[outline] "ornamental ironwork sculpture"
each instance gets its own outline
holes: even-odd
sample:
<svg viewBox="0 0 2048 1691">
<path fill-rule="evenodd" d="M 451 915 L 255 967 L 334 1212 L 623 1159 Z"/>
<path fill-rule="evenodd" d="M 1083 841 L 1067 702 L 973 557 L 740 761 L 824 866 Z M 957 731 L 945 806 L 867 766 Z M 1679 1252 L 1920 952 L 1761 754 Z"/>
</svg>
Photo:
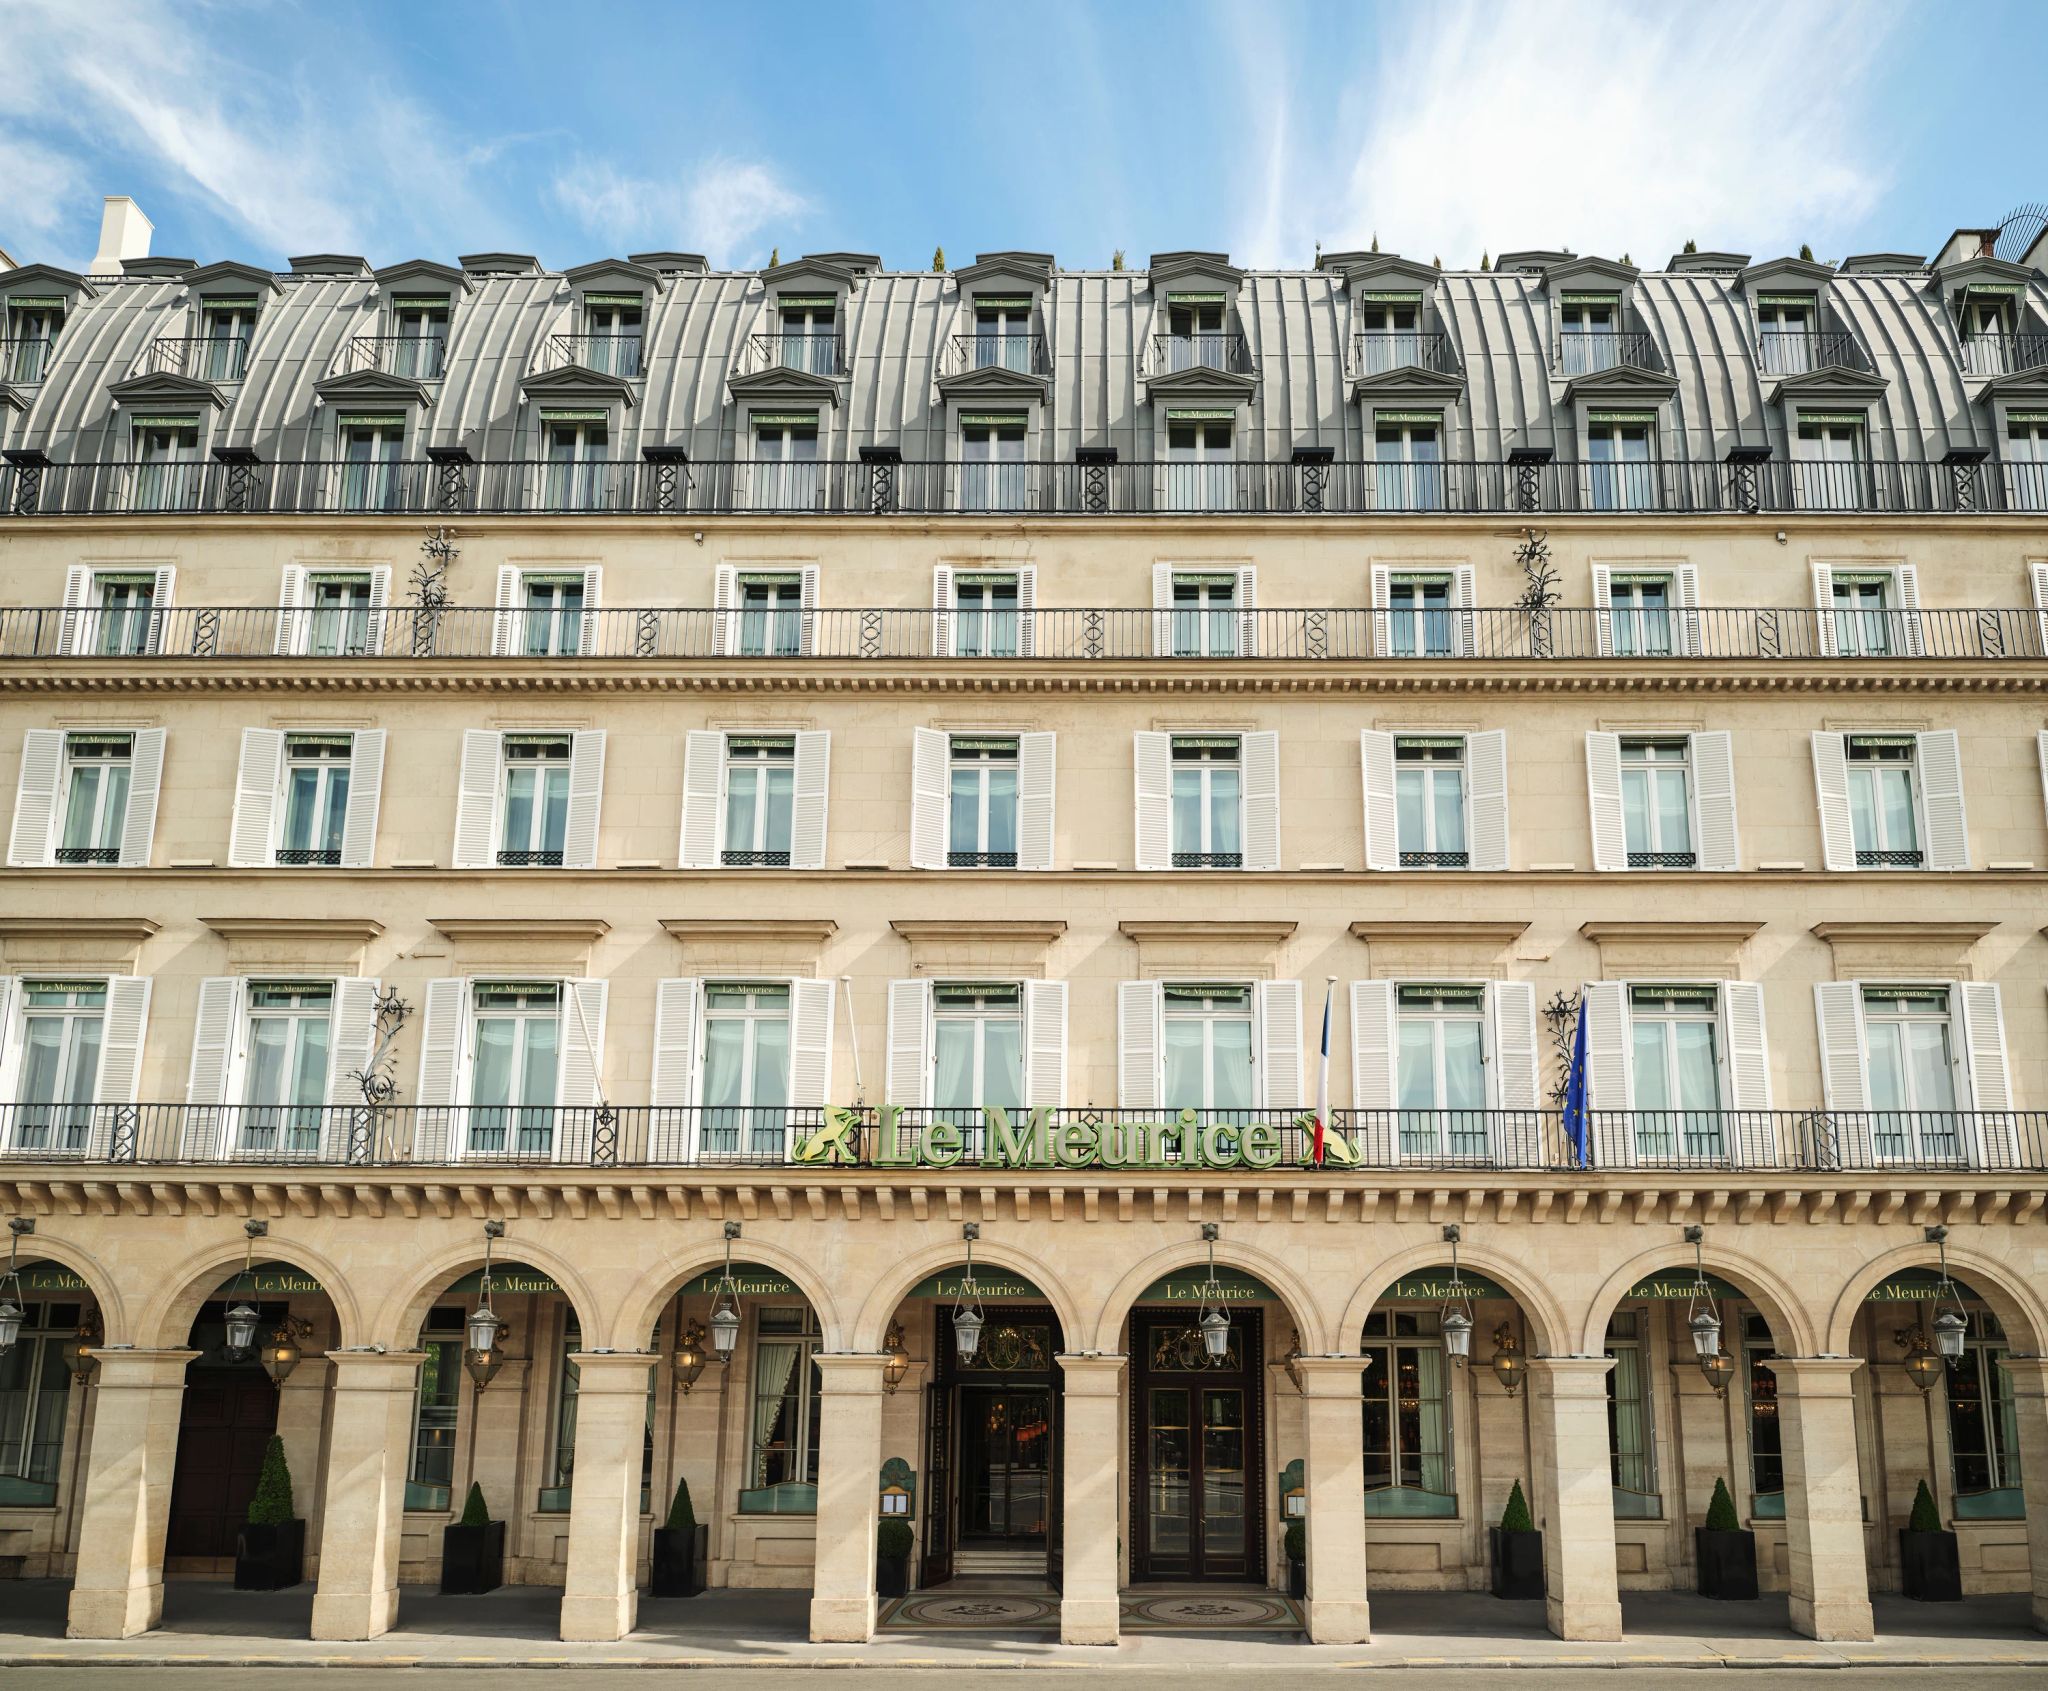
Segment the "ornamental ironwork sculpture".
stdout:
<svg viewBox="0 0 2048 1691">
<path fill-rule="evenodd" d="M 396 1043 L 400 1031 L 412 1014 L 411 1006 L 392 986 L 375 998 L 373 1009 L 373 1041 L 371 1054 L 363 1067 L 350 1072 L 347 1078 L 360 1088 L 363 1100 L 362 1109 L 352 1112 L 347 1159 L 352 1166 L 374 1162 L 376 1148 L 386 1141 L 381 1129 L 382 1116 L 393 1104 L 397 1096 Z"/>
<path fill-rule="evenodd" d="M 1547 531 L 1525 530 L 1525 540 L 1516 548 L 1515 556 L 1525 576 L 1525 587 L 1516 605 L 1527 614 L 1532 657 L 1544 658 L 1553 655 L 1551 611 L 1559 604 L 1558 578 L 1547 542 Z"/>
<path fill-rule="evenodd" d="M 1558 1077 L 1549 1094 L 1553 1105 L 1562 1108 L 1568 1091 L 1578 1019 L 1583 1007 L 1582 994 L 1567 994 L 1560 989 L 1543 1008 L 1542 1013 L 1548 1025 L 1557 1063 Z"/>
<path fill-rule="evenodd" d="M 415 563 L 410 577 L 412 617 L 411 655 L 415 657 L 433 656 L 436 650 L 442 613 L 448 608 L 450 597 L 445 578 L 449 568 L 460 553 L 454 542 L 455 530 L 446 526 L 429 530 L 421 545 L 422 558 Z"/>
</svg>

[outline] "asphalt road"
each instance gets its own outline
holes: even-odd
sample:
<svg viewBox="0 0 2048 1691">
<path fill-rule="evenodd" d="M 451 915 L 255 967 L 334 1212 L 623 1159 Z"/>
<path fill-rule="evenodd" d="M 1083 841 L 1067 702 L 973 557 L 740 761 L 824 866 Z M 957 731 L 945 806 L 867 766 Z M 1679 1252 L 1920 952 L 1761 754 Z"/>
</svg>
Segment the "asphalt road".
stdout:
<svg viewBox="0 0 2048 1691">
<path fill-rule="evenodd" d="M 343 1668 L 307 1669 L 81 1666 L 7 1671 L 6 1691 L 216 1691 L 302 1691 L 304 1680 L 315 1679 L 321 1691 L 415 1691 L 436 1683 L 447 1691 L 493 1691 L 509 1686 L 522 1691 L 624 1691 L 628 1685 L 668 1682 L 695 1691 L 787 1691 L 820 1672 L 842 1691 L 935 1691 L 943 1679 L 958 1679 L 962 1669 L 691 1669 Z M 1755 1691 L 1926 1691 L 1931 1676 L 1925 1669 L 1635 1669 L 1623 1664 L 1600 1670 L 1579 1662 L 1568 1669 L 1519 1669 L 1513 1678 L 1525 1691 L 1564 1690 L 1576 1674 L 1618 1691 Z M 1501 1669 L 1305 1667 L 1286 1673 L 1291 1688 L 1402 1684 L 1417 1691 L 1500 1691 Z M 1115 1684 L 1178 1685 L 1190 1677 L 1185 1667 L 1135 1665 L 1036 1669 L 994 1666 L 970 1671 L 992 1675 L 996 1686 L 1041 1688 Z M 1969 1668 L 1970 1691 L 2045 1691 L 2048 1668 Z M 1272 1672 L 1234 1674 L 1219 1667 L 1198 1676 L 1212 1686 L 1271 1679 Z"/>
</svg>

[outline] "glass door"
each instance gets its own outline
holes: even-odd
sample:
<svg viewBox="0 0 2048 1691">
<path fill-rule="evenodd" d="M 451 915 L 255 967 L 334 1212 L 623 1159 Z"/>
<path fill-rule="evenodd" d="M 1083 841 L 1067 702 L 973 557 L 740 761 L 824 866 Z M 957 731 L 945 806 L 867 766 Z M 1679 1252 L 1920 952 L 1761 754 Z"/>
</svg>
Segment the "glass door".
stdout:
<svg viewBox="0 0 2048 1691">
<path fill-rule="evenodd" d="M 1220 1364 L 1208 1363 L 1190 1308 L 1134 1314 L 1133 1337 L 1138 1366 L 1134 1381 L 1134 1412 L 1138 1417 L 1132 1517 L 1136 1540 L 1132 1561 L 1133 1580 L 1215 1580 L 1256 1583 L 1264 1578 L 1263 1466 L 1258 1367 L 1263 1356 L 1262 1317 L 1257 1309 L 1233 1309 L 1229 1348 Z"/>
<path fill-rule="evenodd" d="M 1033 1548 L 1045 1545 L 1048 1530 L 1051 1468 L 1050 1394 L 1046 1389 L 964 1386 L 961 1391 L 960 1540 L 962 1547 Z"/>
</svg>

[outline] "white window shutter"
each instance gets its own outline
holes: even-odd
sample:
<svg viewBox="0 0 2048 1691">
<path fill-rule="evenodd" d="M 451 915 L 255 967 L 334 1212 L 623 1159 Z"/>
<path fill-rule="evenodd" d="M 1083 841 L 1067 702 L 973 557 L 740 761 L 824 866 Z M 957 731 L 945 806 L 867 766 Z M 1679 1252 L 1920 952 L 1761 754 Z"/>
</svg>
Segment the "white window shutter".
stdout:
<svg viewBox="0 0 2048 1691">
<path fill-rule="evenodd" d="M 1905 656 L 1918 658 L 1926 655 L 1924 628 L 1921 614 L 1916 565 L 1900 564 L 1893 570 L 1901 636 L 1899 645 Z"/>
<path fill-rule="evenodd" d="M 369 612 L 365 627 L 365 651 L 367 655 L 376 656 L 382 655 L 390 596 L 392 573 L 390 565 L 377 565 L 370 570 Z"/>
<path fill-rule="evenodd" d="M 830 772 L 830 734 L 828 730 L 805 730 L 795 734 L 792 809 L 791 868 L 822 869 L 826 866 L 827 830 Z"/>
<path fill-rule="evenodd" d="M 1019 739 L 1018 834 L 1018 868 L 1030 870 L 1051 870 L 1054 865 L 1055 836 L 1056 734 L 1049 731 L 1025 733 Z"/>
<path fill-rule="evenodd" d="M 385 729 L 363 729 L 353 733 L 350 756 L 350 783 L 345 809 L 341 850 L 342 866 L 358 868 L 373 866 L 387 734 Z"/>
<path fill-rule="evenodd" d="M 737 637 L 739 592 L 736 567 L 722 564 L 715 567 L 714 576 L 713 623 L 713 640 L 714 656 L 734 656 L 739 643 Z"/>
<path fill-rule="evenodd" d="M 1365 858 L 1368 870 L 1396 870 L 1400 867 L 1396 791 L 1395 737 L 1387 732 L 1361 729 L 1361 752 L 1364 804 Z"/>
<path fill-rule="evenodd" d="M 156 655 L 163 651 L 168 628 L 169 614 L 174 602 L 176 566 L 163 566 L 155 570 L 151 613 L 146 648 L 149 654 Z"/>
<path fill-rule="evenodd" d="M 465 730 L 459 778 L 458 801 L 453 853 L 455 868 L 486 868 L 495 864 L 495 825 L 498 794 L 502 781 L 502 735 L 492 730 Z"/>
<path fill-rule="evenodd" d="M 836 982 L 830 978 L 798 978 L 791 981 L 791 1052 L 790 1103 L 796 1110 L 821 1111 L 829 1102 Z"/>
<path fill-rule="evenodd" d="M 954 620 L 955 604 L 953 570 L 950 566 L 941 564 L 933 568 L 933 588 L 932 654 L 937 657 L 951 657 L 954 653 Z"/>
<path fill-rule="evenodd" d="M 1260 983 L 1261 1063 L 1264 1107 L 1270 1110 L 1300 1111 L 1304 1106 L 1303 1077 L 1303 988 L 1300 980 L 1277 980 Z"/>
<path fill-rule="evenodd" d="M 697 977 L 677 977 L 659 980 L 656 993 L 656 1023 L 649 1102 L 657 1109 L 686 1109 L 697 1103 L 699 1033 L 702 984 Z M 666 1134 L 665 1143 L 694 1143 L 694 1134 L 683 1140 Z"/>
<path fill-rule="evenodd" d="M 1173 616 L 1173 568 L 1171 564 L 1155 563 L 1152 573 L 1153 585 L 1153 656 L 1170 658 L 1174 651 Z"/>
<path fill-rule="evenodd" d="M 1394 982 L 1383 980 L 1357 980 L 1350 987 L 1353 1107 L 1364 1112 L 1387 1112 L 1395 1103 L 1395 1055 L 1396 1047 Z M 1398 1151 L 1398 1134 L 1386 1131 L 1386 1143 Z M 1385 1123 L 1368 1124 L 1373 1132 L 1379 1131 Z"/>
<path fill-rule="evenodd" d="M 1918 767 L 1927 835 L 1925 857 L 1926 867 L 1942 870 L 1967 870 L 1970 866 L 1959 737 L 1955 729 L 1916 734 Z"/>
<path fill-rule="evenodd" d="M 1158 980 L 1118 982 L 1118 1104 L 1125 1109 L 1157 1109 L 1163 1104 L 1163 991 Z"/>
<path fill-rule="evenodd" d="M 413 1154 L 415 1161 L 429 1162 L 446 1157 L 458 1149 L 451 1127 L 450 1114 L 459 1101 L 464 1083 L 465 1051 L 469 1020 L 466 979 L 445 977 L 428 980 L 425 991 L 418 1078 L 414 1098 L 420 1114 L 414 1135 Z"/>
<path fill-rule="evenodd" d="M 2029 570 L 2033 599 L 2037 612 L 2037 620 L 2040 649 L 2044 654 L 2048 654 L 2048 561 L 2030 561 Z"/>
<path fill-rule="evenodd" d="M 1068 984 L 1064 981 L 1026 980 L 1022 984 L 1026 1044 L 1024 1101 L 1027 1108 L 1062 1108 L 1066 1103 L 1068 1024 Z"/>
<path fill-rule="evenodd" d="M 1628 863 L 1618 733 L 1590 731 L 1585 735 L 1594 868 L 1603 871 L 1626 870 Z"/>
<path fill-rule="evenodd" d="M 600 566 L 587 566 L 582 573 L 583 598 L 581 615 L 578 620 L 578 655 L 586 657 L 599 653 L 599 631 L 602 620 L 601 609 L 601 582 L 602 570 Z"/>
<path fill-rule="evenodd" d="M 1141 870 L 1161 870 L 1171 868 L 1171 735 L 1157 731 L 1138 731 L 1134 733 L 1136 867 Z"/>
<path fill-rule="evenodd" d="M 1462 564 L 1453 567 L 1451 587 L 1452 607 L 1452 655 L 1458 657 L 1472 657 L 1476 650 L 1476 572 L 1474 566 Z"/>
<path fill-rule="evenodd" d="M 1697 805 L 1696 862 L 1702 870 L 1733 871 L 1741 867 L 1731 732 L 1714 731 L 1690 735 L 1690 754 Z"/>
<path fill-rule="evenodd" d="M 1584 985 L 1581 1014 L 1588 1017 L 1585 1085 L 1589 1111 L 1603 1112 L 1624 1111 L 1631 1107 L 1632 1079 L 1630 1072 L 1631 1036 L 1626 987 L 1620 982 L 1595 982 Z"/>
<path fill-rule="evenodd" d="M 937 870 L 948 866 L 948 797 L 950 738 L 945 732 L 918 727 L 913 731 L 912 812 L 910 831 L 910 855 L 913 868 Z"/>
<path fill-rule="evenodd" d="M 1952 991 L 1960 1007 L 1976 1143 L 1974 1147 L 1978 1161 L 1987 1167 L 2008 1168 L 2017 1164 L 2012 1118 L 2013 1097 L 1999 985 L 1991 982 L 1958 982 Z"/>
<path fill-rule="evenodd" d="M 1505 730 L 1493 730 L 1467 735 L 1465 745 L 1468 786 L 1468 866 L 1474 871 L 1505 871 L 1509 865 L 1509 829 Z"/>
<path fill-rule="evenodd" d="M 351 1108 L 363 1105 L 366 1099 L 359 1075 L 368 1067 L 376 1045 L 376 1005 L 381 983 L 375 978 L 343 977 L 335 981 L 330 1009 L 328 1101 L 333 1106 Z"/>
<path fill-rule="evenodd" d="M 237 976 L 206 978 L 200 981 L 186 1103 L 193 1106 L 219 1106 L 228 1104 L 233 1096 L 233 1075 L 244 1002 L 244 978 Z"/>
<path fill-rule="evenodd" d="M 1281 868 L 1279 735 L 1275 731 L 1263 731 L 1243 735 L 1240 747 L 1243 766 L 1243 865 L 1247 870 L 1276 871 Z"/>
<path fill-rule="evenodd" d="M 1605 658 L 1614 654 L 1611 566 L 1595 564 L 1591 569 L 1597 655 Z"/>
<path fill-rule="evenodd" d="M 565 1110 L 592 1110 L 604 1100 L 602 1074 L 608 982 L 600 979 L 573 979 L 562 982 L 561 1047 L 563 1055 L 558 1084 L 558 1104 Z M 562 1155 L 567 1135 L 558 1128 L 554 1142 L 556 1155 Z"/>
<path fill-rule="evenodd" d="M 1814 730 L 1811 739 L 1825 867 L 1831 871 L 1855 870 L 1857 861 L 1849 799 L 1845 736 L 1838 732 Z"/>
<path fill-rule="evenodd" d="M 1700 604 L 1697 566 L 1689 563 L 1677 566 L 1674 572 L 1674 596 L 1678 608 L 1676 649 L 1681 656 L 1698 657 L 1703 655 L 1703 621 Z"/>
<path fill-rule="evenodd" d="M 1238 635 L 1236 655 L 1240 657 L 1255 657 L 1259 655 L 1259 626 L 1256 591 L 1256 568 L 1244 565 L 1236 570 L 1236 597 L 1238 609 Z"/>
<path fill-rule="evenodd" d="M 713 868 L 722 862 L 720 815 L 724 787 L 725 735 L 718 731 L 692 730 L 685 735 L 684 788 L 678 864 L 684 868 Z"/>
<path fill-rule="evenodd" d="M 799 655 L 807 658 L 816 652 L 816 629 L 819 599 L 819 565 L 803 565 L 800 572 L 800 606 Z"/>
<path fill-rule="evenodd" d="M 59 730 L 30 729 L 25 733 L 15 809 L 11 827 L 8 861 L 14 867 L 46 866 L 52 860 L 64 764 L 65 734 Z"/>
<path fill-rule="evenodd" d="M 1387 566 L 1373 565 L 1370 574 L 1371 603 L 1373 612 L 1374 640 L 1373 647 L 1375 656 L 1384 657 L 1392 655 L 1390 604 L 1391 606 L 1391 571 Z"/>
<path fill-rule="evenodd" d="M 275 819 L 282 781 L 285 736 L 282 731 L 250 727 L 242 731 L 229 846 L 230 867 L 267 867 L 272 863 Z M 351 798 L 354 790 L 352 770 Z"/>
<path fill-rule="evenodd" d="M 306 597 L 307 571 L 302 565 L 286 565 L 282 572 L 273 652 L 277 655 L 297 654 L 303 651 L 301 609 Z"/>
<path fill-rule="evenodd" d="M 1755 981 L 1728 981 L 1722 983 L 1722 1009 L 1726 1027 L 1730 1106 L 1737 1112 L 1764 1112 L 1772 1108 L 1770 1067 L 1763 986 Z M 1738 1157 L 1747 1138 L 1739 1129 L 1729 1137 Z"/>
<path fill-rule="evenodd" d="M 1853 981 L 1828 981 L 1815 984 L 1815 1003 L 1825 1107 L 1831 1111 L 1858 1112 L 1869 1109 L 1869 1099 L 1861 985 Z"/>
<path fill-rule="evenodd" d="M 522 573 L 518 567 L 506 565 L 498 568 L 496 598 L 492 629 L 491 655 L 495 657 L 510 656 L 517 646 Z"/>
<path fill-rule="evenodd" d="M 102 1032 L 102 1051 L 93 1102 L 103 1106 L 132 1106 L 139 1101 L 140 1077 L 152 984 L 148 976 L 109 976 Z M 101 1160 L 111 1155 L 112 1116 L 95 1122 L 89 1152 Z"/>
<path fill-rule="evenodd" d="M 1533 981 L 1495 981 L 1487 984 L 1487 1000 L 1492 1037 L 1490 1056 L 1494 1075 L 1489 1100 L 1493 1108 L 1505 1111 L 1534 1111 L 1541 1099 L 1540 1048 L 1537 1024 L 1537 993 Z M 1518 1134 L 1515 1143 L 1531 1142 Z"/>
<path fill-rule="evenodd" d="M 1821 563 L 1813 563 L 1812 570 L 1814 601 L 1817 613 L 1816 630 L 1818 655 L 1830 657 L 1839 655 L 1839 644 L 1834 608 L 1831 566 Z"/>
<path fill-rule="evenodd" d="M 930 1024 L 931 980 L 922 977 L 891 980 L 888 995 L 886 1086 L 888 1102 L 909 1107 L 926 1107 L 931 1101 L 932 1058 Z"/>
<path fill-rule="evenodd" d="M 1022 565 L 1016 569 L 1016 589 L 1018 612 L 1017 650 L 1020 656 L 1027 657 L 1035 656 L 1038 648 L 1037 608 L 1035 603 L 1036 565 Z"/>
<path fill-rule="evenodd" d="M 62 612 L 60 617 L 58 655 L 73 655 L 92 649 L 95 619 L 90 615 L 94 572 L 87 566 L 69 566 L 67 572 Z"/>
<path fill-rule="evenodd" d="M 591 869 L 597 866 L 606 734 L 604 730 L 578 730 L 572 736 L 569 793 L 565 824 L 563 862 L 564 868 Z"/>
<path fill-rule="evenodd" d="M 119 849 L 119 865 L 145 868 L 150 863 L 155 820 L 157 815 L 167 732 L 160 728 L 137 731 L 132 742 L 130 787 Z"/>
</svg>

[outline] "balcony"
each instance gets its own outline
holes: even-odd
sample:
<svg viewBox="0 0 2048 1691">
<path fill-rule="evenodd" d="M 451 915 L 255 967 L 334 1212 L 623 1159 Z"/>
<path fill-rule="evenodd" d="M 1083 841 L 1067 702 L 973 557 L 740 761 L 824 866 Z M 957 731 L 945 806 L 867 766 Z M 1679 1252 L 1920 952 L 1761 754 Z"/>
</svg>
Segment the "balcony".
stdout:
<svg viewBox="0 0 2048 1691">
<path fill-rule="evenodd" d="M 16 385 L 36 385 L 42 381 L 55 345 L 54 336 L 0 338 L 0 382 Z"/>
<path fill-rule="evenodd" d="M 1236 375 L 1252 375 L 1256 372 L 1248 341 L 1244 335 L 1230 330 L 1182 334 L 1160 334 L 1153 337 L 1150 376 L 1162 376 L 1190 370 L 1210 370 Z"/>
<path fill-rule="evenodd" d="M 1761 330 L 1758 335 L 1757 355 L 1760 373 L 1770 377 L 1793 376 L 1825 368 L 1868 370 L 1869 363 L 1854 335 L 1838 331 L 1786 330 Z"/>
<path fill-rule="evenodd" d="M 1399 331 L 1370 331 L 1354 335 L 1351 376 L 1374 376 L 1400 369 L 1418 369 L 1455 376 L 1461 367 L 1449 335 L 1438 332 Z"/>
<path fill-rule="evenodd" d="M 204 336 L 200 337 L 159 337 L 152 341 L 145 373 L 182 375 L 209 382 L 234 382 L 243 379 L 250 342 L 248 336 Z"/>
<path fill-rule="evenodd" d="M 2048 367 L 2048 333 L 2022 333 L 2018 334 L 1977 334 L 1964 337 L 1961 344 L 1963 369 L 1970 376 L 1995 377 Z"/>
<path fill-rule="evenodd" d="M 742 374 L 753 374 L 771 370 L 785 369 L 826 377 L 838 377 L 847 374 L 843 336 L 835 332 L 775 332 L 750 335 Z"/>
<path fill-rule="evenodd" d="M 446 336 L 437 334 L 421 336 L 356 336 L 348 341 L 337 374 L 365 371 L 376 371 L 411 380 L 428 381 L 441 379 L 445 366 Z"/>
<path fill-rule="evenodd" d="M 987 369 L 1001 369 L 1027 375 L 1047 376 L 1051 374 L 1050 354 L 1045 336 L 1033 333 L 984 333 L 952 336 L 943 374 L 958 374 Z"/>
<path fill-rule="evenodd" d="M 642 359 L 643 339 L 639 332 L 618 334 L 555 334 L 548 337 L 548 368 L 557 369 L 572 366 L 625 380 L 638 380 L 643 374 Z"/>
<path fill-rule="evenodd" d="M 1559 372 L 1566 377 L 1583 376 L 1624 366 L 1654 370 L 1662 368 L 1653 337 L 1644 331 L 1602 330 L 1567 330 L 1560 333 L 1557 354 Z"/>
</svg>

